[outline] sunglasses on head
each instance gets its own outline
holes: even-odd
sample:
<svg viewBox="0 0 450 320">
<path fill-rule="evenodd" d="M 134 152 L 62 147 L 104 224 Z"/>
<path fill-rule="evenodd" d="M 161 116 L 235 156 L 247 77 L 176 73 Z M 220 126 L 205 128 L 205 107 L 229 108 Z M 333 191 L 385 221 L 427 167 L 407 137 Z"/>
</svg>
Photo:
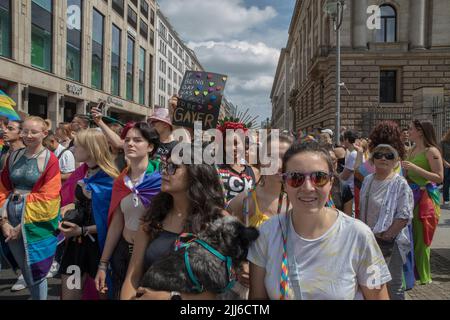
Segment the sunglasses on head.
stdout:
<svg viewBox="0 0 450 320">
<path fill-rule="evenodd" d="M 373 156 L 375 160 L 376 159 L 379 160 L 383 158 L 383 157 L 387 160 L 394 160 L 395 158 L 395 154 L 391 152 L 385 153 L 379 152 L 375 152 Z"/>
<path fill-rule="evenodd" d="M 165 170 L 166 171 L 168 175 L 174 175 L 179 167 L 179 165 L 177 165 L 171 162 L 169 163 L 165 162 L 161 162 L 160 165 L 160 170 L 159 170 L 161 174 L 163 174 Z"/>
<path fill-rule="evenodd" d="M 307 179 L 311 179 L 310 180 L 314 186 L 319 187 L 324 187 L 328 183 L 329 183 L 332 177 L 332 174 L 324 172 L 319 171 L 317 172 L 308 173 L 292 172 L 284 173 L 282 176 L 283 182 L 290 186 L 290 187 L 297 188 L 301 187 Z"/>
</svg>

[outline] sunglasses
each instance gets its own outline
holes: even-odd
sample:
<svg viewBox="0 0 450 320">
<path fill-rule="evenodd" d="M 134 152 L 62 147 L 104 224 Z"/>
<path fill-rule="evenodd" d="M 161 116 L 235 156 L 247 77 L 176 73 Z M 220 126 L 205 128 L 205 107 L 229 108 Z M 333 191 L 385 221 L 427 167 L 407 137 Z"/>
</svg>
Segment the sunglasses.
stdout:
<svg viewBox="0 0 450 320">
<path fill-rule="evenodd" d="M 307 173 L 293 172 L 289 172 L 282 175 L 283 182 L 290 186 L 290 187 L 297 188 L 301 187 L 307 179 L 311 179 L 310 180 L 315 187 L 323 187 L 331 181 L 333 175 L 329 173 L 319 171 L 317 172 Z"/>
<path fill-rule="evenodd" d="M 159 170 L 161 174 L 163 174 L 165 170 L 166 171 L 168 175 L 174 175 L 179 167 L 180 166 L 173 163 L 172 162 L 168 163 L 161 162 L 160 165 L 160 170 Z"/>
<path fill-rule="evenodd" d="M 376 159 L 379 160 L 383 158 L 383 157 L 387 160 L 394 160 L 395 158 L 395 154 L 391 152 L 385 153 L 379 152 L 375 152 L 373 156 L 375 160 Z"/>
</svg>

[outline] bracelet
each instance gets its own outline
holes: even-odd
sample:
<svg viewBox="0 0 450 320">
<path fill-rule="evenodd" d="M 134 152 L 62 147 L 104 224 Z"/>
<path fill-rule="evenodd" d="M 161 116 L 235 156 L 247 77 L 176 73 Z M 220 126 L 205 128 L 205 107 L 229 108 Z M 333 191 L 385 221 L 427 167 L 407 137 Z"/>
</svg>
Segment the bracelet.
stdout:
<svg viewBox="0 0 450 320">
<path fill-rule="evenodd" d="M 98 267 L 98 269 L 106 271 L 108 268 L 109 262 L 102 261 L 100 260 Z"/>
</svg>

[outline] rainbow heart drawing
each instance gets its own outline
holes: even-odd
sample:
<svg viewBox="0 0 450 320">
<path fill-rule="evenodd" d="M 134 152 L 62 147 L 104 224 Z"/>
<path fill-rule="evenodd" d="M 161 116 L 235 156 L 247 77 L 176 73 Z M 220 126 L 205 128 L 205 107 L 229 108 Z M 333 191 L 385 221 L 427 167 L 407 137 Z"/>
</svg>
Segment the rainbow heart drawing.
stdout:
<svg viewBox="0 0 450 320">
<path fill-rule="evenodd" d="M 223 90 L 222 89 L 222 87 L 221 86 L 217 86 L 216 90 L 219 91 Z"/>
<path fill-rule="evenodd" d="M 227 77 L 223 77 L 222 79 L 224 82 L 227 81 Z"/>
<path fill-rule="evenodd" d="M 208 91 L 210 93 L 214 92 L 215 91 L 214 88 L 209 88 Z"/>
<path fill-rule="evenodd" d="M 203 90 L 203 86 L 202 85 L 198 85 L 197 88 L 200 92 L 201 91 Z"/>
<path fill-rule="evenodd" d="M 208 105 L 208 110 L 212 110 L 213 108 L 213 106 L 212 105 Z"/>
<path fill-rule="evenodd" d="M 204 91 L 203 94 L 205 96 L 206 96 L 210 93 L 208 91 Z"/>
<path fill-rule="evenodd" d="M 197 97 L 200 93 L 200 91 L 196 90 L 195 92 L 194 90 L 194 93 Z"/>
<path fill-rule="evenodd" d="M 210 87 L 214 87 L 215 83 L 213 82 L 209 82 L 209 85 Z"/>
<path fill-rule="evenodd" d="M 217 96 L 213 95 L 211 97 L 211 101 L 213 102 L 217 100 Z"/>
</svg>

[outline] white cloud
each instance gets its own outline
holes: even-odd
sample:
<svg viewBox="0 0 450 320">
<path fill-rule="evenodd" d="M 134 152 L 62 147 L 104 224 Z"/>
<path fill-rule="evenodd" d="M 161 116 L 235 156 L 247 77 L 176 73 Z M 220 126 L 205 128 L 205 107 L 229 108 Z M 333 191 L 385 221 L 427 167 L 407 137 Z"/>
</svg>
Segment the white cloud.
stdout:
<svg viewBox="0 0 450 320">
<path fill-rule="evenodd" d="M 243 0 L 161 0 L 159 1 L 162 12 L 169 18 L 171 23 L 180 34 L 190 40 L 196 41 L 215 40 L 221 40 L 238 35 L 277 16 L 277 12 L 273 7 L 269 6 L 262 9 L 255 6 L 246 7 Z"/>
</svg>

